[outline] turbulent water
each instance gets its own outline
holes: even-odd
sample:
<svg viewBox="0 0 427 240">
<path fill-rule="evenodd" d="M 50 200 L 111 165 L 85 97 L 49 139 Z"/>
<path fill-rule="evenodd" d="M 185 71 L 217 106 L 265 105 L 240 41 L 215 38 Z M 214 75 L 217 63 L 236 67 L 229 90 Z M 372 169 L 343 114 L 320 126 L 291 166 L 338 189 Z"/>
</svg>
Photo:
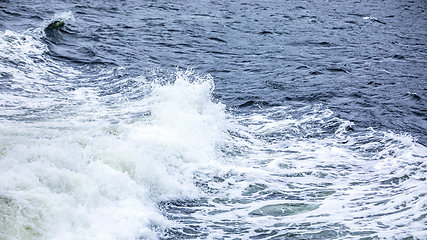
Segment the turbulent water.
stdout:
<svg viewBox="0 0 427 240">
<path fill-rule="evenodd" d="M 217 1 L 121 0 L 11 1 L 1 0 L 0 9 L 0 239 L 315 239 L 427 239 L 427 2 L 423 0 L 408 1 L 387 0 L 337 1 L 319 0 Z"/>
</svg>

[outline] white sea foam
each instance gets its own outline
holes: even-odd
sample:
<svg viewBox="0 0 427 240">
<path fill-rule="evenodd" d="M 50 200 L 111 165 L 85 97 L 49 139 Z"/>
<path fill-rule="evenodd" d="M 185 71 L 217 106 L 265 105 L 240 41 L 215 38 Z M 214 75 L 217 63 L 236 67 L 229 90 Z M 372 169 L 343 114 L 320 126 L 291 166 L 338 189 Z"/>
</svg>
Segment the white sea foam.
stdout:
<svg viewBox="0 0 427 240">
<path fill-rule="evenodd" d="M 336 118 L 330 110 L 320 105 L 296 109 L 288 107 L 273 108 L 246 116 L 235 116 L 235 120 L 228 117 L 222 104 L 212 101 L 213 83 L 211 77 L 201 77 L 189 71 L 177 73 L 173 81 L 153 82 L 148 97 L 132 101 L 120 101 L 104 104 L 104 98 L 96 94 L 96 89 L 85 87 L 75 91 L 76 99 L 83 102 L 79 105 L 70 105 L 65 114 L 58 118 L 35 122 L 3 121 L 1 126 L 0 159 L 0 211 L 2 218 L 0 236 L 12 239 L 131 239 L 135 238 L 154 239 L 166 229 L 183 229 L 190 225 L 198 224 L 209 240 L 226 236 L 246 238 L 268 234 L 285 237 L 294 234 L 307 237 L 352 237 L 375 236 L 380 238 L 407 237 L 422 238 L 425 232 L 426 198 L 426 148 L 416 143 L 410 136 L 368 129 L 364 132 L 351 133 L 346 130 L 351 123 Z M 206 199 L 207 203 L 198 205 L 189 211 L 175 212 L 182 220 L 166 220 L 170 213 L 157 206 L 163 203 L 173 204 L 178 199 Z M 140 112 L 139 118 L 119 118 Z M 197 223 L 185 222 L 189 217 Z"/>
<path fill-rule="evenodd" d="M 390 239 L 412 237 L 422 239 L 425 235 L 425 218 L 427 211 L 425 193 L 426 186 L 427 149 L 413 140 L 410 136 L 377 131 L 370 129 L 362 133 L 346 133 L 345 126 L 349 126 L 349 122 L 336 120 L 328 109 L 316 106 L 310 108 L 293 110 L 288 108 L 274 108 L 239 119 L 246 127 L 240 127 L 230 140 L 243 151 L 228 160 L 234 166 L 227 175 L 222 176 L 224 180 L 208 183 L 214 194 L 206 206 L 200 207 L 192 216 L 203 222 L 202 226 L 209 234 L 209 240 L 224 236 L 245 238 L 274 236 L 291 239 L 296 236 L 306 238 L 359 238 L 366 236 Z M 330 129 L 334 125 L 335 132 L 324 137 L 316 134 Z M 307 135 L 319 137 L 303 137 Z M 227 227 L 226 233 L 222 225 Z"/>
<path fill-rule="evenodd" d="M 80 72 L 70 67 L 65 66 L 52 60 L 45 55 L 48 50 L 46 45 L 41 42 L 39 33 L 18 33 L 8 30 L 0 33 L 0 73 L 3 79 L 4 85 L 3 91 L 0 97 L 0 106 L 2 110 L 2 115 L 10 116 L 20 114 L 32 114 L 29 112 L 43 108 L 49 108 L 68 103 L 65 89 L 71 85 L 70 81 L 74 79 Z"/>
<path fill-rule="evenodd" d="M 221 169 L 216 161 L 218 157 L 217 148 L 222 141 L 227 122 L 223 104 L 212 102 L 213 81 L 209 78 L 200 78 L 189 72 L 177 73 L 174 83 L 163 85 L 154 84 L 151 96 L 131 104 L 140 106 L 144 111 L 148 110 L 152 112 L 144 118 L 112 124 L 102 116 L 109 114 L 118 115 L 127 113 L 128 108 L 121 108 L 122 103 L 112 106 L 105 106 L 95 98 L 85 104 L 69 110 L 72 114 L 63 115 L 59 118 L 30 123 L 9 121 L 2 121 L 0 147 L 0 212 L 1 216 L 0 237 L 10 239 L 131 239 L 139 237 L 156 240 L 156 231 L 171 225 L 162 215 L 156 204 L 161 201 L 191 196 L 196 197 L 203 194 L 195 185 L 194 179 L 195 173 L 202 171 L 212 171 L 216 168 Z"/>
<path fill-rule="evenodd" d="M 75 21 L 74 15 L 72 11 L 65 11 L 67 12 L 62 12 L 56 13 L 54 18 L 53 21 L 58 20 L 71 21 Z"/>
</svg>

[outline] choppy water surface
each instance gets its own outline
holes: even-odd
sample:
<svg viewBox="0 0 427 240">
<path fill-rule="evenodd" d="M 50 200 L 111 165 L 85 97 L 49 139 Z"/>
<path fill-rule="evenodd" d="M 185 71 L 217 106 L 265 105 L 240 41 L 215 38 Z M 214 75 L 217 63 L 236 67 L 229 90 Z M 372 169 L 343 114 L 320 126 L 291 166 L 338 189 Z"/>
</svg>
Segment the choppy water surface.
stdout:
<svg viewBox="0 0 427 240">
<path fill-rule="evenodd" d="M 0 239 L 399 239 L 424 239 L 427 235 L 427 172 L 426 64 L 427 18 L 425 1 L 292 1 L 92 1 L 0 1 Z"/>
</svg>

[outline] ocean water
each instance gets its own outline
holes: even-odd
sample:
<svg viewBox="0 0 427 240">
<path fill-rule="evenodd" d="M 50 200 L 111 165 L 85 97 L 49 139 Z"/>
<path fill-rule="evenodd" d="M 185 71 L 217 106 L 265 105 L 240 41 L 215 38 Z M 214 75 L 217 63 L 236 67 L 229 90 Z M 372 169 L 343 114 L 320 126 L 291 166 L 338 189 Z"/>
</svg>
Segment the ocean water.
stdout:
<svg viewBox="0 0 427 240">
<path fill-rule="evenodd" d="M 223 1 L 121 0 L 12 1 L 2 0 L 0 4 L 0 240 L 43 239 L 384 239 L 427 239 L 427 2 L 422 0 L 346 1 L 311 0 Z"/>
</svg>

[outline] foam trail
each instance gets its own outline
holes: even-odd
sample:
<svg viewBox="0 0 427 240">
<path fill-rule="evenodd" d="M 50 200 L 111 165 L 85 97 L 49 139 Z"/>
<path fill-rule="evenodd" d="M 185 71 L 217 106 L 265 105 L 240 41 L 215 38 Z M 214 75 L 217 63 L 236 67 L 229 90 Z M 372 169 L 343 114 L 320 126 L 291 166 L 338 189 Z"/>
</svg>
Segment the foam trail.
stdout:
<svg viewBox="0 0 427 240">
<path fill-rule="evenodd" d="M 153 84 L 152 95 L 131 104 L 152 113 L 143 118 L 112 124 L 102 116 L 126 114 L 129 108 L 121 108 L 119 103 L 104 107 L 96 98 L 74 109 L 71 105 L 68 110 L 75 113 L 44 121 L 29 122 L 3 121 L 0 130 L 1 135 L 0 144 L 0 217 L 0 237 L 10 239 L 131 239 L 139 237 L 155 240 L 158 232 L 172 224 L 163 217 L 157 206 L 159 201 L 191 196 L 200 196 L 204 194 L 195 186 L 194 177 L 197 172 L 209 169 L 216 168 L 217 146 L 222 140 L 227 121 L 222 104 L 212 102 L 211 96 L 213 85 L 211 78 L 200 78 L 189 72 L 178 73 L 174 82 L 164 85 Z"/>
<path fill-rule="evenodd" d="M 47 46 L 40 41 L 40 35 L 28 33 L 18 33 L 8 30 L 0 33 L 0 57 L 2 60 L 0 63 L 0 72 L 4 83 L 0 97 L 0 107 L 1 111 L 0 115 L 12 118 L 16 116 L 26 116 L 31 117 L 32 113 L 41 109 L 47 109 L 52 108 L 69 103 L 67 99 L 68 89 L 72 86 L 72 82 L 81 72 L 70 67 L 64 65 L 49 58 L 46 54 L 48 50 Z"/>
<path fill-rule="evenodd" d="M 173 228 L 174 236 L 199 237 L 207 235 L 207 239 L 214 239 L 226 236 L 232 238 L 245 238 L 309 239 L 313 238 L 322 239 L 361 238 L 366 237 L 390 239 L 412 237 L 422 239 L 425 234 L 426 198 L 425 199 L 427 149 L 414 141 L 413 137 L 368 129 L 363 132 L 346 132 L 351 123 L 336 118 L 330 110 L 321 106 L 313 106 L 296 109 L 285 107 L 272 108 L 248 115 L 235 117 L 240 123 L 231 133 L 228 144 L 223 150 L 228 156 L 228 172 L 219 173 L 210 179 L 206 179 L 207 191 L 214 193 L 203 203 L 190 205 L 181 213 L 175 213 L 173 202 L 171 209 L 171 218 L 178 219 L 182 218 L 183 226 Z M 187 233 L 195 229 L 201 234 Z M 187 221 L 189 211 L 192 218 Z"/>
</svg>

